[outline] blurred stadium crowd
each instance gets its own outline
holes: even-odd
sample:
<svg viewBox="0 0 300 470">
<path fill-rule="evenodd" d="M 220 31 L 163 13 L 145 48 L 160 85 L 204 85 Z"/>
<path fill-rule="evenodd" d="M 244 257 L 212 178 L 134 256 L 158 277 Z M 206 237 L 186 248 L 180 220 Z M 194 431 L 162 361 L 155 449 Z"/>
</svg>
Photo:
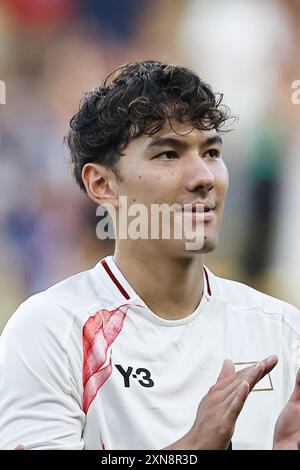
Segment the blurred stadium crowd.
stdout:
<svg viewBox="0 0 300 470">
<path fill-rule="evenodd" d="M 0 331 L 17 305 L 28 296 L 76 272 L 88 268 L 103 256 L 112 252 L 114 244 L 96 239 L 96 209 L 78 189 L 72 179 L 68 163 L 68 154 L 62 143 L 71 116 L 76 112 L 80 98 L 84 92 L 98 85 L 112 69 L 128 61 L 155 59 L 181 63 L 192 68 L 213 85 L 214 90 L 224 92 L 224 101 L 240 119 L 234 131 L 226 134 L 224 154 L 231 177 L 231 187 L 226 208 L 219 250 L 207 259 L 207 264 L 219 274 L 240 280 L 300 306 L 298 279 L 300 272 L 300 246 L 298 241 L 300 232 L 300 106 L 292 103 L 292 82 L 300 78 L 300 0 L 95 0 L 1 0 L 0 5 L 0 79 L 6 83 L 6 104 L 0 104 L 0 248 Z"/>
</svg>

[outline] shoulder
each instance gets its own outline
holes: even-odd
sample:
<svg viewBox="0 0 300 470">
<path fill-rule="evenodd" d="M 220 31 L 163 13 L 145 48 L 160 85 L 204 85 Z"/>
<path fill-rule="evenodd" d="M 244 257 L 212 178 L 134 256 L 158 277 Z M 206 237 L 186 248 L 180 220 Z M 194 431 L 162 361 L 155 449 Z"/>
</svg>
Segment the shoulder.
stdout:
<svg viewBox="0 0 300 470">
<path fill-rule="evenodd" d="M 280 320 L 300 334 L 300 311 L 294 306 L 286 302 L 261 292 L 245 284 L 232 280 L 225 279 L 217 276 L 208 270 L 210 281 L 217 294 L 233 307 L 243 311 L 260 310 L 263 315 L 264 313 L 267 319 L 276 319 Z"/>
<path fill-rule="evenodd" d="M 101 282 L 101 276 L 97 277 L 96 272 L 97 264 L 95 267 L 87 271 L 82 272 L 68 278 L 56 284 L 44 291 L 31 296 L 20 305 L 10 318 L 2 333 L 1 338 L 9 334 L 17 335 L 21 335 L 25 332 L 32 338 L 35 334 L 38 335 L 42 333 L 54 334 L 58 337 L 65 338 L 73 325 L 76 318 L 83 312 L 91 310 L 97 305 L 101 304 L 104 291 Z"/>
</svg>

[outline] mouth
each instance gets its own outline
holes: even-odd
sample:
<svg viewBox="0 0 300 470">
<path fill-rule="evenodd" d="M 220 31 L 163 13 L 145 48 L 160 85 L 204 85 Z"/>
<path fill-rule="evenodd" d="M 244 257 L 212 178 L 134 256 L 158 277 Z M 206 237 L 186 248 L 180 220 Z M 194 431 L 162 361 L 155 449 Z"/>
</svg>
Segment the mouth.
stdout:
<svg viewBox="0 0 300 470">
<path fill-rule="evenodd" d="M 192 216 L 193 220 L 198 221 L 207 222 L 212 221 L 215 216 L 215 214 L 216 204 L 213 203 L 209 201 L 205 202 L 198 202 L 190 204 L 185 204 L 182 209 L 183 214 L 188 216 Z"/>
</svg>

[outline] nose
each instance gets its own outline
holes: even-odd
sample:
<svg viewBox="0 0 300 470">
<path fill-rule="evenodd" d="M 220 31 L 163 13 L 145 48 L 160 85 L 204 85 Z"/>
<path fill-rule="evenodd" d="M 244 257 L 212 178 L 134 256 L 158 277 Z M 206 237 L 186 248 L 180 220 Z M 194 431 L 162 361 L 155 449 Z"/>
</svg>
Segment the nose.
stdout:
<svg viewBox="0 0 300 470">
<path fill-rule="evenodd" d="M 185 175 L 185 185 L 187 190 L 191 192 L 201 192 L 205 194 L 212 190 L 215 184 L 215 179 L 214 175 L 212 171 L 209 167 L 208 161 L 204 159 L 197 153 L 191 157 L 187 163 L 187 169 Z"/>
</svg>

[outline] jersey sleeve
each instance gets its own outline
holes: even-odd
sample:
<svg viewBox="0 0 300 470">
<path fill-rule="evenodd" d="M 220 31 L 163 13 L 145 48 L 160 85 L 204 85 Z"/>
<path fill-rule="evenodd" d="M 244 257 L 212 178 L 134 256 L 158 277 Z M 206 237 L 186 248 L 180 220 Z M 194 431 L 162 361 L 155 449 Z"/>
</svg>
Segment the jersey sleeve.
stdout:
<svg viewBox="0 0 300 470">
<path fill-rule="evenodd" d="M 69 338 L 73 320 L 70 315 L 60 306 L 52 302 L 43 294 L 39 294 L 29 299 L 19 307 L 6 326 L 0 338 L 0 449 L 13 449 L 19 444 L 23 444 L 26 449 L 83 449 L 84 445 L 82 434 L 85 417 L 81 405 L 81 392 L 75 366 L 80 364 L 79 352 L 71 348 Z"/>
</svg>

